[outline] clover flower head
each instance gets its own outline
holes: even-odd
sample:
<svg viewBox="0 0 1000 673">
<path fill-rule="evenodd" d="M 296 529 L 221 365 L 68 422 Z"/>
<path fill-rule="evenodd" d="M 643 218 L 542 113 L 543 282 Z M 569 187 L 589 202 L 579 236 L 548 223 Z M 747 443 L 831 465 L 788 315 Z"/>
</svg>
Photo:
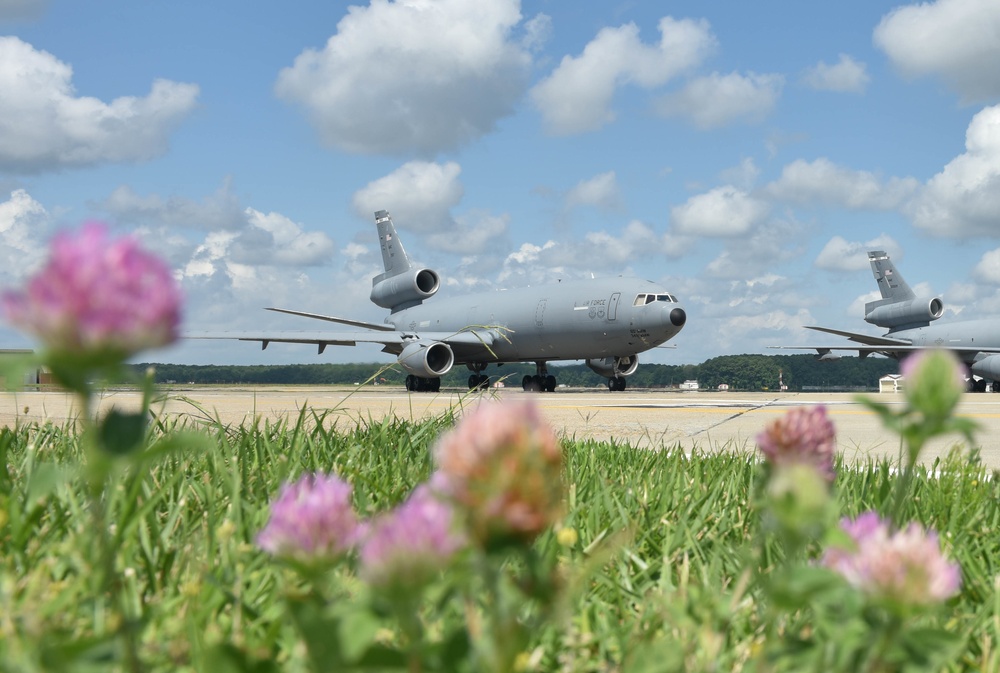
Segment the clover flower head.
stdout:
<svg viewBox="0 0 1000 673">
<path fill-rule="evenodd" d="M 351 549 L 363 533 L 363 526 L 358 521 L 351 504 L 352 487 L 334 475 L 308 474 L 296 481 L 283 486 L 277 499 L 272 503 L 269 521 L 257 536 L 257 546 L 274 555 L 310 560 L 336 558 Z"/>
<path fill-rule="evenodd" d="M 403 589 L 419 587 L 448 565 L 453 556 L 465 545 L 465 537 L 456 530 L 452 507 L 433 492 L 429 485 L 423 484 L 416 488 L 406 501 L 394 510 L 378 517 L 372 524 L 360 548 L 360 575 L 374 586 L 396 589 Z"/>
<path fill-rule="evenodd" d="M 937 533 L 926 531 L 918 523 L 911 523 L 904 529 L 893 532 L 889 524 L 873 512 L 868 512 L 853 520 L 845 519 L 841 522 L 841 529 L 853 540 L 855 548 L 851 550 L 832 548 L 823 553 L 822 564 L 842 575 L 849 583 L 870 596 L 900 606 L 924 606 L 943 601 L 957 593 L 961 586 L 961 573 L 959 565 L 948 561 L 941 551 Z"/>
<path fill-rule="evenodd" d="M 457 508 L 464 518 L 470 537 L 484 547 L 529 542 L 558 518 L 562 507 L 562 450 L 554 431 L 542 418 L 536 406 L 530 403 L 484 402 L 468 413 L 454 429 L 440 438 L 434 450 L 438 470 L 430 484 Z"/>
<path fill-rule="evenodd" d="M 145 349 L 168 345 L 177 339 L 180 319 L 180 293 L 169 268 L 160 259 L 141 248 L 136 240 L 130 237 L 110 239 L 104 225 L 96 221 L 85 224 L 78 233 L 63 232 L 53 239 L 47 264 L 30 279 L 23 290 L 5 292 L 2 297 L 2 309 L 11 324 L 37 336 L 51 351 L 73 354 L 113 353 L 123 358 Z"/>
<path fill-rule="evenodd" d="M 805 464 L 814 468 L 829 483 L 834 481 L 835 427 L 827 416 L 825 407 L 821 405 L 811 408 L 795 408 L 771 423 L 757 437 L 758 447 L 768 462 L 776 467 Z"/>
<path fill-rule="evenodd" d="M 900 366 L 900 372 L 904 379 L 904 395 L 912 407 L 926 416 L 940 418 L 948 415 L 954 410 L 966 388 L 965 368 L 955 355 L 950 351 L 931 349 L 916 352 L 903 360 Z"/>
</svg>

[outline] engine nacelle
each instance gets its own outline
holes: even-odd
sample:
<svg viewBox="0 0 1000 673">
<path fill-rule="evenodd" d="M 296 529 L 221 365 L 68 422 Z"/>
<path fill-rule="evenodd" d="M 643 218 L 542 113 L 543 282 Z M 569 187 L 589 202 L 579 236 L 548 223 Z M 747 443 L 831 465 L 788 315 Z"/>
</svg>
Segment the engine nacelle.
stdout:
<svg viewBox="0 0 1000 673">
<path fill-rule="evenodd" d="M 989 355 L 973 363 L 970 367 L 971 372 L 983 378 L 993 381 L 1000 381 L 1000 355 Z"/>
<path fill-rule="evenodd" d="M 586 359 L 587 366 L 595 372 L 600 375 L 607 378 L 612 378 L 628 376 L 635 372 L 639 363 L 636 355 Z"/>
<path fill-rule="evenodd" d="M 943 301 L 936 297 L 931 299 L 914 299 L 902 302 L 880 305 L 876 301 L 866 305 L 865 321 L 881 327 L 892 328 L 918 324 L 924 324 L 937 319 L 943 315 Z"/>
<path fill-rule="evenodd" d="M 405 346 L 398 357 L 398 362 L 408 373 L 419 377 L 428 378 L 439 377 L 447 373 L 452 367 L 454 363 L 454 355 L 450 346 L 444 342 L 426 341 L 416 341 Z"/>
<path fill-rule="evenodd" d="M 435 271 L 425 268 L 414 268 L 405 272 L 374 282 L 370 297 L 371 301 L 380 307 L 392 309 L 409 305 L 415 305 L 432 296 L 437 292 L 440 286 L 440 278 Z"/>
</svg>

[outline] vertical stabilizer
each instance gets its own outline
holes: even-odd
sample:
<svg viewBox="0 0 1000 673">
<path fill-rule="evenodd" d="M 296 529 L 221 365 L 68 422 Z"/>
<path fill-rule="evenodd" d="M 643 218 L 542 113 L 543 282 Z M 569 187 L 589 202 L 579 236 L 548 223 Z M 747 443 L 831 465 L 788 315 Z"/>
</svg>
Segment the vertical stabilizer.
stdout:
<svg viewBox="0 0 1000 673">
<path fill-rule="evenodd" d="M 373 279 L 376 283 L 381 280 L 404 273 L 411 269 L 411 263 L 399 239 L 391 217 L 386 210 L 375 211 L 376 226 L 380 244 L 384 268 L 384 273 Z"/>
<path fill-rule="evenodd" d="M 873 274 L 879 288 L 883 301 L 877 304 L 887 304 L 914 299 L 916 295 L 898 272 L 885 251 L 870 251 L 868 254 Z"/>
<path fill-rule="evenodd" d="M 370 298 L 376 305 L 390 309 L 393 313 L 419 304 L 436 293 L 440 286 L 440 278 L 434 270 L 412 265 L 399 239 L 393 223 L 387 210 L 375 211 L 376 224 L 385 271 L 373 278 Z"/>
</svg>

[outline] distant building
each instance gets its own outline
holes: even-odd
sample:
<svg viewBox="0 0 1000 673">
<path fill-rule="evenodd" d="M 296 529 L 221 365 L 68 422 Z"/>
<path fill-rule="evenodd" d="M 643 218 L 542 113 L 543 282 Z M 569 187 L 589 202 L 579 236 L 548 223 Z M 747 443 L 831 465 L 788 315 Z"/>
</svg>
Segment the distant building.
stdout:
<svg viewBox="0 0 1000 673">
<path fill-rule="evenodd" d="M 896 374 L 889 374 L 879 379 L 879 392 L 882 393 L 887 392 L 892 393 L 901 392 L 904 387 L 904 379 L 902 375 Z"/>
<path fill-rule="evenodd" d="M 687 380 L 680 384 L 679 389 L 683 391 L 696 391 L 700 388 L 697 380 Z"/>
</svg>

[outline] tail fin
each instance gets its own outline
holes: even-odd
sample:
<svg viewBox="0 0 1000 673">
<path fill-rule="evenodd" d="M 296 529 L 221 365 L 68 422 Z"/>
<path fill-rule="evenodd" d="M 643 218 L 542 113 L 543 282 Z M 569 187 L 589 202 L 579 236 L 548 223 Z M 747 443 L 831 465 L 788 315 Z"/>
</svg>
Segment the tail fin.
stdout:
<svg viewBox="0 0 1000 673">
<path fill-rule="evenodd" d="M 375 211 L 376 226 L 381 248 L 384 269 L 384 273 L 376 277 L 375 282 L 401 274 L 411 269 L 411 263 L 398 236 L 390 215 L 386 210 Z"/>
<path fill-rule="evenodd" d="M 883 301 L 876 303 L 881 305 L 914 299 L 916 295 L 898 272 L 885 251 L 870 251 L 868 254 L 873 274 L 879 288 Z"/>
<path fill-rule="evenodd" d="M 889 329 L 889 335 L 897 331 L 926 326 L 943 315 L 943 303 L 940 298 L 919 299 L 898 272 L 884 251 L 872 251 L 868 253 L 874 277 L 879 287 L 882 299 L 866 303 L 865 310 L 865 321 Z"/>
<path fill-rule="evenodd" d="M 376 223 L 385 271 L 373 278 L 370 298 L 376 305 L 390 309 L 394 312 L 419 304 L 436 293 L 440 286 L 440 278 L 435 271 L 412 264 L 399 239 L 393 223 L 387 211 L 381 210 L 375 212 Z"/>
</svg>

